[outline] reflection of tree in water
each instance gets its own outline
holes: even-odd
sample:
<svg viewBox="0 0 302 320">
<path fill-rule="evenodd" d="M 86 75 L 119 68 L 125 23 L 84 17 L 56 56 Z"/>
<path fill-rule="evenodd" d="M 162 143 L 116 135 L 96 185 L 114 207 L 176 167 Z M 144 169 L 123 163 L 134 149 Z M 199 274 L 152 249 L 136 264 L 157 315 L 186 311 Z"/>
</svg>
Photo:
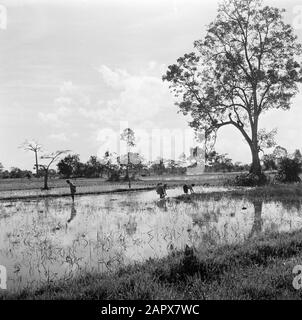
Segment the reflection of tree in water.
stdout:
<svg viewBox="0 0 302 320">
<path fill-rule="evenodd" d="M 44 201 L 45 213 L 48 213 L 49 211 L 49 199 L 45 198 Z"/>
<path fill-rule="evenodd" d="M 42 199 L 33 202 L 33 206 L 35 207 L 35 212 L 37 212 L 37 217 L 39 221 L 39 223 L 43 223 L 44 219 L 48 216 L 49 210 L 49 199 L 47 198 L 43 199 Z"/>
<path fill-rule="evenodd" d="M 200 204 L 196 201 L 195 201 L 192 199 L 190 199 L 190 205 L 191 205 L 193 209 L 198 210 L 200 209 Z"/>
<path fill-rule="evenodd" d="M 192 202 L 192 204 L 193 208 L 197 210 L 197 214 L 193 219 L 193 226 L 197 225 L 201 228 L 205 227 L 209 227 L 210 224 L 215 222 L 217 223 L 221 215 L 220 208 L 215 208 L 215 206 L 213 206 L 213 201 L 208 201 L 210 202 L 204 202 L 200 203 Z"/>
<path fill-rule="evenodd" d="M 254 208 L 254 220 L 253 225 L 251 231 L 249 235 L 249 238 L 255 235 L 259 235 L 261 232 L 263 223 L 261 215 L 262 213 L 263 200 L 257 199 L 256 200 L 252 200 L 252 201 Z"/>
<path fill-rule="evenodd" d="M 137 229 L 137 222 L 135 221 L 135 217 L 131 216 L 130 215 L 129 220 L 125 226 L 126 233 L 130 236 L 134 235 Z"/>
</svg>

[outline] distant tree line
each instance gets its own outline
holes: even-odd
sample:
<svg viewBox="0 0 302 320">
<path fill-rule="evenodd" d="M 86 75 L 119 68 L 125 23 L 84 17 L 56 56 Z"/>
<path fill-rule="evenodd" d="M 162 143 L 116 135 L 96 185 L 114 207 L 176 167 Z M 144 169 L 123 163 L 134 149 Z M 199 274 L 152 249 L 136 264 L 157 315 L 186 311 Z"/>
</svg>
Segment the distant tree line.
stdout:
<svg viewBox="0 0 302 320">
<path fill-rule="evenodd" d="M 266 170 L 278 170 L 278 168 L 281 162 L 285 159 L 290 159 L 295 161 L 298 163 L 302 163 L 302 155 L 300 151 L 301 150 L 296 149 L 293 154 L 289 154 L 285 147 L 280 146 L 276 146 L 272 153 L 265 154 L 263 155 L 262 160 L 263 169 Z"/>
<path fill-rule="evenodd" d="M 0 178 L 5 179 L 25 178 L 30 179 L 34 177 L 36 177 L 36 172 L 34 173 L 30 170 L 23 170 L 19 168 L 15 167 L 11 167 L 10 170 L 4 170 L 2 165 L 2 170 L 1 167 L 1 163 L 0 165 Z M 49 177 L 53 177 L 57 176 L 57 174 L 56 170 L 52 169 L 50 169 L 49 172 Z M 42 172 L 38 175 L 43 176 Z"/>
<path fill-rule="evenodd" d="M 220 154 L 214 150 L 206 154 L 206 162 L 205 171 L 208 172 L 233 172 L 248 171 L 250 166 L 249 164 L 242 164 L 241 162 L 237 162 L 233 163 L 232 159 L 228 157 L 227 158 L 227 154 Z"/>
<path fill-rule="evenodd" d="M 57 163 L 57 170 L 53 169 L 48 169 L 48 177 L 67 178 L 103 178 L 111 181 L 134 180 L 139 176 L 183 175 L 186 174 L 187 166 L 185 162 L 186 156 L 182 155 L 179 160 L 175 160 L 159 158 L 154 161 L 144 161 L 143 157 L 136 153 L 129 152 L 129 154 L 121 156 L 115 153 L 110 153 L 108 150 L 102 157 L 90 156 L 87 162 L 81 162 L 79 154 L 68 154 Z M 250 164 L 244 164 L 240 162 L 233 162 L 231 158 L 226 154 L 221 154 L 213 150 L 206 155 L 206 161 L 205 172 L 245 172 L 249 170 Z M 289 154 L 285 148 L 277 145 L 271 153 L 264 154 L 261 160 L 262 167 L 264 171 L 278 170 L 282 162 L 285 163 L 285 159 L 290 159 L 302 164 L 302 153 L 297 149 L 293 154 Z M 37 176 L 37 172 L 34 173 L 29 170 L 22 170 L 14 166 L 9 170 L 4 170 L 3 166 L 0 162 L 0 178 L 6 179 L 13 178 L 31 178 Z M 38 176 L 45 177 L 42 166 L 39 164 Z"/>
<path fill-rule="evenodd" d="M 0 177 L 4 179 L 17 178 L 31 178 L 33 175 L 31 171 L 27 170 L 22 170 L 16 167 L 15 167 L 10 168 L 10 170 L 3 170 L 3 166 L 2 169 L 0 164 Z"/>
<path fill-rule="evenodd" d="M 14 167 L 6 171 L 0 162 L 0 178 L 6 179 L 13 178 L 21 178 L 44 177 L 44 185 L 43 189 L 48 190 L 48 178 L 53 177 L 69 179 L 70 178 L 102 178 L 112 181 L 127 181 L 131 189 L 131 181 L 136 179 L 139 176 L 181 175 L 186 174 L 187 168 L 192 160 L 191 156 L 187 157 L 184 153 L 179 156 L 178 160 L 159 158 L 153 161 L 148 162 L 138 153 L 133 152 L 132 149 L 135 145 L 135 132 L 130 128 L 125 128 L 121 134 L 121 140 L 127 145 L 127 152 L 121 155 L 107 150 L 101 158 L 93 154 L 86 162 L 81 162 L 79 154 L 71 154 L 69 150 L 59 150 L 49 153 L 45 153 L 43 146 L 34 140 L 30 141 L 27 140 L 19 147 L 26 151 L 30 151 L 34 154 L 35 164 L 33 168 L 35 172 L 24 170 Z M 260 149 L 263 154 L 261 161 L 261 166 L 263 171 L 281 170 L 282 166 L 291 169 L 299 167 L 302 162 L 302 157 L 301 153 L 298 149 L 290 156 L 285 148 L 276 144 L 275 139 L 278 130 L 274 129 L 268 133 L 264 130 L 260 130 L 259 135 L 259 141 Z M 205 172 L 247 172 L 250 168 L 250 164 L 244 164 L 240 162 L 234 162 L 228 156 L 228 154 L 221 154 L 212 149 L 208 152 L 206 148 L 205 161 Z M 51 168 L 56 162 L 57 170 Z M 271 153 L 267 152 L 273 149 Z"/>
<path fill-rule="evenodd" d="M 95 156 L 91 156 L 86 163 L 81 162 L 78 154 L 69 154 L 59 161 L 57 165 L 58 173 L 61 177 L 66 178 L 80 178 L 78 177 L 94 178 L 103 177 L 106 171 L 107 166 L 102 164 L 100 160 Z"/>
</svg>

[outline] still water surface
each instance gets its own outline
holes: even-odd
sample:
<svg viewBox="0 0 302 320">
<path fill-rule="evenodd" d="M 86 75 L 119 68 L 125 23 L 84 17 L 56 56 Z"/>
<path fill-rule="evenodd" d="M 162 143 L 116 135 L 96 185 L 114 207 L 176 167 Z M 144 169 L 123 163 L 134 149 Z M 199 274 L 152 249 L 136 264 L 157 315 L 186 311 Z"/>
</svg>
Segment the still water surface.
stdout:
<svg viewBox="0 0 302 320">
<path fill-rule="evenodd" d="M 185 244 L 192 245 L 201 250 L 218 245 L 236 243 L 264 232 L 277 231 L 282 232 L 302 228 L 302 211 L 299 201 L 285 203 L 275 202 L 252 201 L 225 196 L 221 197 L 213 196 L 202 200 L 181 202 L 171 198 L 165 201 L 158 201 L 154 191 L 144 191 L 119 194 L 109 194 L 78 197 L 73 206 L 69 198 L 59 198 L 25 201 L 0 201 L 0 264 L 6 266 L 8 273 L 8 290 L 14 291 L 28 285 L 40 285 L 60 278 L 67 279 L 85 270 L 102 272 L 106 271 L 110 272 L 123 265 L 156 257 L 163 257 L 173 250 L 184 248 Z M 170 197 L 181 194 L 181 189 L 167 190 Z M 197 188 L 197 192 L 210 192 L 216 190 L 209 188 L 205 189 Z"/>
</svg>

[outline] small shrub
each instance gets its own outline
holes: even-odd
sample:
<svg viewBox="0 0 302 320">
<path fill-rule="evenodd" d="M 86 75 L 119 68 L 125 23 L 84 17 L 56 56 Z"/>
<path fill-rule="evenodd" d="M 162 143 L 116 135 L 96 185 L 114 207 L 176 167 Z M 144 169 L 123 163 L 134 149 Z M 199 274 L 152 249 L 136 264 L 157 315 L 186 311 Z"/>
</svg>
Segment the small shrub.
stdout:
<svg viewBox="0 0 302 320">
<path fill-rule="evenodd" d="M 135 174 L 133 174 L 130 176 L 130 180 L 133 181 L 138 181 L 139 180 Z M 129 177 L 126 175 L 121 179 L 125 182 L 129 181 Z"/>
<path fill-rule="evenodd" d="M 249 186 L 249 187 L 262 185 L 266 183 L 267 181 L 267 177 L 263 174 L 262 174 L 259 176 L 255 174 L 251 173 L 243 173 L 245 174 L 241 174 L 235 177 L 234 184 L 234 185 L 239 186 Z"/>
<path fill-rule="evenodd" d="M 113 182 L 119 182 L 121 177 L 120 178 L 120 173 L 118 171 L 115 171 L 111 172 L 109 176 L 108 181 Z"/>
<path fill-rule="evenodd" d="M 289 182 L 301 182 L 299 175 L 302 171 L 301 164 L 297 159 L 292 159 L 285 157 L 280 161 L 278 171 L 275 177 L 276 181 L 284 183 Z"/>
</svg>

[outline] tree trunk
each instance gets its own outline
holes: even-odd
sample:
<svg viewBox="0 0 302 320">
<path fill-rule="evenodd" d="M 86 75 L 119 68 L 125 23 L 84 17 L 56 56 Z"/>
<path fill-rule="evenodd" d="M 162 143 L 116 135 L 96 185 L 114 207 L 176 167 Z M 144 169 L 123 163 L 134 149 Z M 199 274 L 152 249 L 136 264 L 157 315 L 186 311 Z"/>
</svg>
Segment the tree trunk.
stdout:
<svg viewBox="0 0 302 320">
<path fill-rule="evenodd" d="M 44 175 L 44 188 L 42 189 L 47 190 L 49 189 L 48 184 L 48 170 L 45 170 Z"/>
<path fill-rule="evenodd" d="M 36 176 L 38 177 L 39 176 L 38 163 L 38 158 L 37 151 L 35 151 L 35 155 L 36 169 Z"/>
<path fill-rule="evenodd" d="M 252 173 L 258 176 L 259 178 L 262 174 L 262 171 L 259 157 L 258 138 L 258 116 L 255 116 L 254 121 L 251 126 L 252 135 L 252 139 L 250 145 L 252 156 L 252 164 L 250 169 L 250 173 Z M 255 106 L 255 110 L 257 110 L 256 104 Z M 256 99 L 256 94 L 255 92 L 255 98 L 253 99 Z"/>
<path fill-rule="evenodd" d="M 128 151 L 128 153 L 127 170 L 128 182 L 129 190 L 131 187 L 131 181 L 129 173 L 130 158 L 130 155 Z"/>
<path fill-rule="evenodd" d="M 260 176 L 262 172 L 259 156 L 258 148 L 257 145 L 253 144 L 254 145 L 250 146 L 252 154 L 252 164 L 250 169 L 250 173 L 252 173 L 258 176 Z"/>
</svg>

